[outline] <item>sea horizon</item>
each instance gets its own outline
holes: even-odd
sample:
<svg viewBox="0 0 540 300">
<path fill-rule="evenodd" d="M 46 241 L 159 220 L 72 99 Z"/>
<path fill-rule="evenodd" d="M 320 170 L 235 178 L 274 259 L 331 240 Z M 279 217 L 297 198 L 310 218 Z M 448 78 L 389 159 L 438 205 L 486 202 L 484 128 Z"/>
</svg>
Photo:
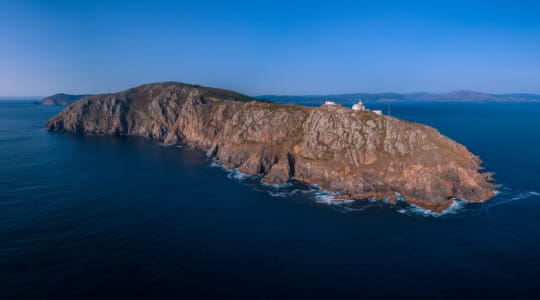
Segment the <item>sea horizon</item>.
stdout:
<svg viewBox="0 0 540 300">
<path fill-rule="evenodd" d="M 431 299 L 537 299 L 540 292 L 540 69 L 540 1 L 304 1 L 167 1 L 102 1 L 17 0 L 0 2 L 0 300 L 66 299 Z"/>
</svg>

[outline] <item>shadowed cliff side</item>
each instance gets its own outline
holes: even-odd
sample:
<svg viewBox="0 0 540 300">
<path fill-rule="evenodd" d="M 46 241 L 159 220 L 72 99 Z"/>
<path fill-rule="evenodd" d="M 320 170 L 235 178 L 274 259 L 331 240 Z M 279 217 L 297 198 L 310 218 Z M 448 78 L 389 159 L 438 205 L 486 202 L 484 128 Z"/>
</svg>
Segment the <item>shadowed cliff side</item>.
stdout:
<svg viewBox="0 0 540 300">
<path fill-rule="evenodd" d="M 280 184 L 293 178 L 341 193 L 341 198 L 388 198 L 396 202 L 396 193 L 401 194 L 406 201 L 431 210 L 442 211 L 451 204 L 451 198 L 460 198 L 475 202 L 488 200 L 492 195 L 491 173 L 479 173 L 481 161 L 463 146 L 449 139 L 430 127 L 364 111 L 354 111 L 338 106 L 328 106 L 317 108 L 261 102 L 235 92 L 171 82 L 144 85 L 118 93 L 92 96 L 78 100 L 46 123 L 46 130 L 75 134 L 96 134 L 141 136 L 169 143 L 184 143 L 203 150 L 228 168 L 237 168 L 242 172 L 255 175 L 262 174 L 265 182 Z"/>
</svg>

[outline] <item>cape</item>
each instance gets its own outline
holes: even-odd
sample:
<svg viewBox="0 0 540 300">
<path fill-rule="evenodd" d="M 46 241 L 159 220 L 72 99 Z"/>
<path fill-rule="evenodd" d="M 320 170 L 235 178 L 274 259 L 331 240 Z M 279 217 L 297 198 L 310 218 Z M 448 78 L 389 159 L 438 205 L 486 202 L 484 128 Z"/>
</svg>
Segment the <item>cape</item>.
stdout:
<svg viewBox="0 0 540 300">
<path fill-rule="evenodd" d="M 449 207 L 454 197 L 477 203 L 493 197 L 492 173 L 482 173 L 481 160 L 462 145 L 442 135 L 435 128 L 367 111 L 357 111 L 337 105 L 326 105 L 319 107 L 279 104 L 258 100 L 232 91 L 173 82 L 143 85 L 117 93 L 90 96 L 73 103 L 48 121 L 45 126 L 48 131 L 73 134 L 95 134 L 125 136 L 140 136 L 170 144 L 183 143 L 204 151 L 217 162 L 230 169 L 237 168 L 239 172 L 262 176 L 262 180 L 269 183 L 282 184 L 293 179 L 320 186 L 326 190 L 339 193 L 340 199 L 385 199 L 393 202 L 402 197 L 405 201 L 439 213 Z"/>
</svg>

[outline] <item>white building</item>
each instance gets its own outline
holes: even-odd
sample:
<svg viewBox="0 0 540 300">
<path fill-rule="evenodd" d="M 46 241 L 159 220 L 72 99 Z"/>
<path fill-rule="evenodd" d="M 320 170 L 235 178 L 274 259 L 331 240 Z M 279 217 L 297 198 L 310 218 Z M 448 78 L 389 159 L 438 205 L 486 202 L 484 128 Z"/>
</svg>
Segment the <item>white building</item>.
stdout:
<svg viewBox="0 0 540 300">
<path fill-rule="evenodd" d="M 352 108 L 354 111 L 358 111 L 365 110 L 365 108 L 362 101 L 360 100 L 358 103 L 353 105 Z"/>
<path fill-rule="evenodd" d="M 324 105 L 335 105 L 337 104 L 333 101 L 325 101 Z"/>
<path fill-rule="evenodd" d="M 352 110 L 357 111 L 371 111 L 367 108 L 366 108 L 361 100 L 359 100 L 357 104 L 352 105 Z M 382 115 L 382 111 L 380 110 L 373 110 L 372 112 L 379 115 Z"/>
</svg>

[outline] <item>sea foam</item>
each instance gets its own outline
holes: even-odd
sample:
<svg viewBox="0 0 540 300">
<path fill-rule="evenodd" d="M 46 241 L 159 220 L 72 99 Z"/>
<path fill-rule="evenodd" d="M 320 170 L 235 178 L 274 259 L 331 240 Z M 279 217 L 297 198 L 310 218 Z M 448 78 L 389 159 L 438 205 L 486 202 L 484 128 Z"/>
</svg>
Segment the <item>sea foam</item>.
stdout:
<svg viewBox="0 0 540 300">
<path fill-rule="evenodd" d="M 428 217 L 439 217 L 456 214 L 462 211 L 468 202 L 462 199 L 452 199 L 452 202 L 448 208 L 440 212 L 436 212 L 428 209 L 423 208 L 413 204 L 409 204 L 409 206 L 397 210 L 398 213 L 417 216 Z"/>
<path fill-rule="evenodd" d="M 532 197 L 536 197 L 540 196 L 540 193 L 533 191 L 528 191 L 524 192 L 519 192 L 514 194 L 510 194 L 502 192 L 495 195 L 500 196 L 497 198 L 503 198 L 501 199 L 495 199 L 486 203 L 488 209 L 496 206 L 507 204 L 513 202 L 527 199 Z"/>
<path fill-rule="evenodd" d="M 209 166 L 219 168 L 227 172 L 227 177 L 235 180 L 251 187 L 257 191 L 266 193 L 272 197 L 287 198 L 303 201 L 303 199 L 312 201 L 318 204 L 327 205 L 343 213 L 356 212 L 360 212 L 375 207 L 386 207 L 399 213 L 417 217 L 437 218 L 460 214 L 467 212 L 473 213 L 486 212 L 489 208 L 510 202 L 540 196 L 540 193 L 533 191 L 512 194 L 511 189 L 503 186 L 496 190 L 494 190 L 494 194 L 497 198 L 482 204 L 476 203 L 469 205 L 468 201 L 461 199 L 453 198 L 450 206 L 442 212 L 435 212 L 407 202 L 402 195 L 396 192 L 395 195 L 397 203 L 391 203 L 390 198 L 380 199 L 371 198 L 365 199 L 340 199 L 340 193 L 327 191 L 316 184 L 306 184 L 293 180 L 280 185 L 269 183 L 262 181 L 263 174 L 257 175 L 250 175 L 239 171 L 238 168 L 229 169 L 218 161 L 213 161 Z"/>
</svg>

